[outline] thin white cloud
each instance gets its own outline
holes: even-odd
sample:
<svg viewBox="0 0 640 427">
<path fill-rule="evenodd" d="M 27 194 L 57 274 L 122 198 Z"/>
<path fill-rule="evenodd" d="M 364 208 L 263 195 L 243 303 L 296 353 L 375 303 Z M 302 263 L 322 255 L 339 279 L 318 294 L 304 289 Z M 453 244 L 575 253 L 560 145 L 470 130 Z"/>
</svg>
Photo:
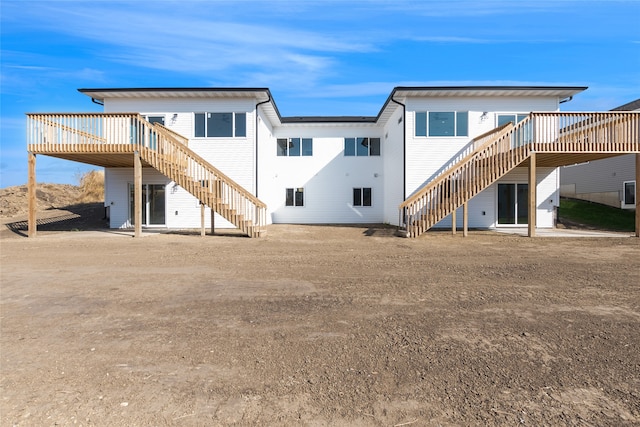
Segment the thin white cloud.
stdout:
<svg viewBox="0 0 640 427">
<path fill-rule="evenodd" d="M 125 3 L 113 2 L 101 2 L 92 4 L 51 2 L 24 13 L 23 20 L 31 25 L 39 26 L 93 43 L 89 53 L 97 58 L 138 67 L 196 75 L 216 73 L 240 74 L 242 69 L 253 68 L 274 76 L 298 73 L 298 81 L 306 80 L 306 85 L 328 74 L 335 63 L 333 55 L 370 52 L 378 50 L 377 45 L 363 36 L 347 32 L 339 34 L 308 30 L 285 24 L 277 24 L 228 22 L 215 15 L 210 19 L 183 12 L 179 2 L 161 2 L 159 8 L 134 7 Z M 15 66 L 30 67 L 26 62 Z M 187 3 L 192 11 L 194 3 Z M 203 7 L 212 5 L 199 2 Z M 166 10 L 176 10 L 173 15 Z M 95 75 L 99 81 L 103 76 Z"/>
</svg>

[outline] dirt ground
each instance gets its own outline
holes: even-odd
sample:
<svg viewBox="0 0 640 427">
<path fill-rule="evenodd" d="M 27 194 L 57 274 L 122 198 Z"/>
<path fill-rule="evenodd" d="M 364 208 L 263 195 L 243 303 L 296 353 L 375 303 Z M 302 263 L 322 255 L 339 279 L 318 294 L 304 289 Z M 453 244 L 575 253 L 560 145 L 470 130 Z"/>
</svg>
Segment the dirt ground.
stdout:
<svg viewBox="0 0 640 427">
<path fill-rule="evenodd" d="M 195 234 L 146 233 L 138 240 L 115 230 L 87 231 L 105 224 L 98 205 L 43 212 L 38 238 L 24 238 L 24 222 L 10 220 L 0 231 L 1 270 L 0 425 L 79 425 L 176 426 L 261 425 L 438 426 L 443 425 L 518 425 L 623 426 L 640 425 L 640 239 L 631 238 L 533 238 L 474 231 L 468 238 L 433 231 L 418 239 L 401 239 L 385 227 L 270 226 L 267 238 L 250 239 L 227 233 L 202 238 Z"/>
</svg>

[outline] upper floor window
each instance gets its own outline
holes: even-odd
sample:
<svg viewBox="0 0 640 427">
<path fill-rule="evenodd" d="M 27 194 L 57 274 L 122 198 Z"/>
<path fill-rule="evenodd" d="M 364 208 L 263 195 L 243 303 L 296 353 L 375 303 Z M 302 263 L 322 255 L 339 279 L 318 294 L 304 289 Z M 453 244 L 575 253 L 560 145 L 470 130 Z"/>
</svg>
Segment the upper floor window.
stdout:
<svg viewBox="0 0 640 427">
<path fill-rule="evenodd" d="M 148 115 L 150 116 L 146 116 L 146 120 L 151 123 L 158 123 L 162 125 L 165 125 L 165 117 L 163 116 L 154 116 Z"/>
<path fill-rule="evenodd" d="M 344 138 L 344 156 L 380 156 L 380 138 Z"/>
<path fill-rule="evenodd" d="M 525 114 L 499 114 L 497 117 L 497 126 L 499 127 L 506 124 L 506 123 L 510 122 L 515 125 L 526 118 L 529 115 Z"/>
<path fill-rule="evenodd" d="M 246 113 L 232 113 L 195 113 L 195 120 L 194 137 L 246 137 Z"/>
<path fill-rule="evenodd" d="M 468 136 L 468 111 L 460 111 L 456 112 L 415 112 L 415 136 L 444 137 Z"/>
<path fill-rule="evenodd" d="M 277 156 L 313 156 L 313 138 L 277 138 Z"/>
</svg>

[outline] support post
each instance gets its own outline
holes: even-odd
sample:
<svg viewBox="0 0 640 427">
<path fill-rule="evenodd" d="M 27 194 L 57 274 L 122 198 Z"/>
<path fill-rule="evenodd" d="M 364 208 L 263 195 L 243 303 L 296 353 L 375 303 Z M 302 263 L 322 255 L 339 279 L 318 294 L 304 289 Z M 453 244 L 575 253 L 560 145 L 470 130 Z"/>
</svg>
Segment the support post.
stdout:
<svg viewBox="0 0 640 427">
<path fill-rule="evenodd" d="M 537 192 L 536 183 L 536 153 L 532 152 L 529 159 L 528 180 L 528 233 L 528 237 L 535 237 L 536 227 L 536 211 L 537 203 L 536 196 Z"/>
<path fill-rule="evenodd" d="M 456 236 L 457 228 L 456 209 L 455 208 L 452 212 L 451 216 L 452 218 L 452 234 Z"/>
<path fill-rule="evenodd" d="M 205 220 L 205 214 L 206 206 L 201 202 L 200 204 L 201 230 L 200 234 L 202 238 L 203 237 L 206 235 Z"/>
<path fill-rule="evenodd" d="M 463 237 L 467 237 L 468 235 L 468 204 L 466 201 L 463 205 Z"/>
<path fill-rule="evenodd" d="M 211 224 L 210 235 L 212 235 L 212 237 L 215 233 L 215 211 L 212 207 L 210 212 L 211 218 Z"/>
<path fill-rule="evenodd" d="M 636 237 L 640 237 L 640 153 L 636 153 Z"/>
<path fill-rule="evenodd" d="M 135 231 L 134 235 L 137 239 L 137 237 L 141 237 L 142 229 L 142 167 L 140 155 L 139 151 L 135 151 L 134 154 L 134 211 Z"/>
<path fill-rule="evenodd" d="M 28 237 L 36 237 L 37 231 L 37 222 L 36 213 L 37 209 L 36 182 L 36 155 L 30 151 L 28 154 Z"/>
</svg>

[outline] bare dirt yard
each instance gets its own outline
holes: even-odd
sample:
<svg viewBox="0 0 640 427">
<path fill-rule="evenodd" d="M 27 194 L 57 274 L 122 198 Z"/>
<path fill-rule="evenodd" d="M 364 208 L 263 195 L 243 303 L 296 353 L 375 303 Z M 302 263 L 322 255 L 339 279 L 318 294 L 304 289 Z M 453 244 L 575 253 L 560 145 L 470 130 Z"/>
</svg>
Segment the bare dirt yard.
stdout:
<svg viewBox="0 0 640 427">
<path fill-rule="evenodd" d="M 191 426 L 242 425 L 338 425 L 363 426 L 517 425 L 622 426 L 640 425 L 640 240 L 633 238 L 532 238 L 475 231 L 467 238 L 434 231 L 414 240 L 394 237 L 392 228 L 271 225 L 266 238 L 248 239 L 229 233 L 201 238 L 193 233 L 147 233 L 138 240 L 115 230 L 86 231 L 101 225 L 99 206 L 51 213 L 35 239 L 25 238 L 19 220 L 5 225 L 0 233 L 1 266 L 0 417 L 2 426 L 63 425 Z M 88 211 L 95 219 L 76 224 Z"/>
</svg>

